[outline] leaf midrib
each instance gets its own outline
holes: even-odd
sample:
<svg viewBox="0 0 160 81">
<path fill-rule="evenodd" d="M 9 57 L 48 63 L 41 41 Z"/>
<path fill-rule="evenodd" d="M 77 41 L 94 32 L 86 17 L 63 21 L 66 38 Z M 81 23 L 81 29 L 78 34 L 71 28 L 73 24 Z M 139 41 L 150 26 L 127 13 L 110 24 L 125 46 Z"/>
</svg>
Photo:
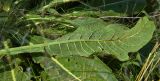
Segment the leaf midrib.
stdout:
<svg viewBox="0 0 160 81">
<path fill-rule="evenodd" d="M 49 43 L 37 44 L 25 46 L 17 47 L 13 48 L 5 49 L 0 50 L 0 55 L 5 55 L 9 53 L 11 55 L 18 54 L 18 53 L 33 52 L 44 52 L 44 47 L 51 45 L 58 44 L 68 43 L 79 42 L 103 42 L 101 41 L 109 42 L 117 40 L 117 39 L 113 40 L 71 40 L 63 41 L 57 42 L 59 41 L 54 41 Z M 30 51 L 33 50 L 34 49 L 38 49 L 35 51 Z M 29 50 L 30 48 L 31 50 Z"/>
</svg>

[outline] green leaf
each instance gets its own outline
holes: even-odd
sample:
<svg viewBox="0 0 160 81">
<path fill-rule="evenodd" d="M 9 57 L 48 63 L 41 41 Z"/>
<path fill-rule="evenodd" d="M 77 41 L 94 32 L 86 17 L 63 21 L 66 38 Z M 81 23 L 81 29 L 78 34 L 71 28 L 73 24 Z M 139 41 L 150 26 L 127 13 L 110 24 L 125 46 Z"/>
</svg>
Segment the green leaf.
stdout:
<svg viewBox="0 0 160 81">
<path fill-rule="evenodd" d="M 52 42 L 52 40 L 46 38 L 41 36 L 34 36 L 36 35 L 30 37 L 30 42 L 34 44 L 40 44 L 46 42 Z"/>
<path fill-rule="evenodd" d="M 96 57 L 94 58 L 88 58 L 76 56 L 70 56 L 68 57 L 57 57 L 57 60 L 61 63 L 67 68 L 75 74 L 76 76 L 81 78 L 81 80 L 88 81 L 117 81 L 117 80 L 113 74 L 110 68 L 107 66 Z"/>
<path fill-rule="evenodd" d="M 22 67 L 19 66 L 13 67 L 12 64 L 8 64 L 1 60 L 0 63 L 1 67 L 0 68 L 0 81 L 29 81 L 31 78 L 30 74 L 25 72 L 24 73 Z"/>
<path fill-rule="evenodd" d="M 29 76 L 26 72 L 25 74 L 20 67 L 15 67 L 17 68 L 11 69 L 11 71 L 5 71 L 1 73 L 0 72 L 1 77 L 0 81 L 28 81 L 32 78 L 30 77 Z"/>
<path fill-rule="evenodd" d="M 5 50 L 7 49 L 0 50 L 0 55 L 7 54 L 7 53 L 11 55 L 22 53 L 31 52 L 44 52 L 44 48 L 51 56 L 54 55 L 64 56 L 69 55 L 76 55 L 88 57 L 89 56 L 96 52 L 103 52 L 107 54 L 107 55 L 111 55 L 122 61 L 125 61 L 129 59 L 128 57 L 128 53 L 131 52 L 135 52 L 137 51 L 150 41 L 151 38 L 155 29 L 155 27 L 154 22 L 149 20 L 147 17 L 142 17 L 132 29 L 126 29 L 125 26 L 118 24 L 107 24 L 103 21 L 99 19 L 91 18 L 82 18 L 74 20 L 71 22 L 70 23 L 79 28 L 72 33 L 67 34 L 56 40 L 53 40 L 53 42 L 46 42 L 42 44 L 37 44 L 28 46 L 24 46 L 16 48 L 12 48 Z"/>
<path fill-rule="evenodd" d="M 117 80 L 113 74 L 110 68 L 107 66 L 96 57 L 94 58 L 89 58 L 77 56 L 60 57 L 52 58 L 54 57 L 49 58 L 44 56 L 41 55 L 43 54 L 38 54 L 42 56 L 32 55 L 33 60 L 35 63 L 39 63 L 44 70 L 45 71 L 41 72 L 41 77 L 43 80 L 52 81 L 62 81 L 66 80 L 68 81 L 77 79 L 81 81 L 81 80 L 84 81 L 117 81 Z M 43 43 L 44 41 L 49 42 L 49 41 L 51 42 L 52 41 L 41 36 L 34 36 L 32 37 L 31 38 L 31 42 L 35 44 L 39 43 Z"/>
<path fill-rule="evenodd" d="M 107 54 L 107 55 L 110 54 L 122 61 L 128 60 L 128 53 L 131 52 L 135 52 L 139 50 L 141 48 L 147 43 L 148 43 L 151 38 L 154 31 L 155 27 L 153 22 L 148 20 L 149 19 L 145 17 L 141 19 L 138 22 L 135 26 L 135 27 L 129 30 L 125 29 L 125 26 L 117 24 L 113 24 L 107 25 L 106 23 L 99 19 L 90 18 L 84 19 L 80 19 L 72 21 L 71 23 L 74 24 L 79 27 L 76 31 L 67 35 L 63 36 L 63 37 L 56 40 L 54 41 L 57 42 L 62 42 L 59 44 L 55 44 L 49 45 L 46 47 L 48 52 L 53 55 L 57 55 L 56 54 L 64 56 L 65 55 L 76 55 L 85 56 L 87 57 L 96 52 L 103 52 Z"/>
<path fill-rule="evenodd" d="M 42 57 L 33 57 L 35 62 L 40 63 L 42 67 L 43 67 L 45 71 L 41 73 L 41 76 L 43 80 L 52 81 L 62 81 L 66 80 L 68 81 L 72 80 L 79 81 L 117 81 L 117 80 L 113 74 L 110 68 L 107 66 L 96 57 L 94 58 L 88 58 L 77 56 L 70 56 L 66 57 L 60 57 L 52 58 Z M 57 63 L 52 59 L 56 59 L 59 62 L 62 67 L 58 66 Z M 64 69 L 64 68 L 68 70 L 66 72 Z M 69 73 L 69 72 L 73 74 L 71 76 Z M 76 79 L 77 77 L 78 79 L 78 80 Z M 72 76 L 74 75 L 75 77 Z"/>
<path fill-rule="evenodd" d="M 124 14 L 116 12 L 112 10 L 106 11 L 100 12 L 102 11 L 90 11 L 86 10 L 83 10 L 79 11 L 74 11 L 71 13 L 64 14 L 63 17 L 97 17 L 110 16 L 128 16 L 126 15 L 123 13 Z"/>
</svg>

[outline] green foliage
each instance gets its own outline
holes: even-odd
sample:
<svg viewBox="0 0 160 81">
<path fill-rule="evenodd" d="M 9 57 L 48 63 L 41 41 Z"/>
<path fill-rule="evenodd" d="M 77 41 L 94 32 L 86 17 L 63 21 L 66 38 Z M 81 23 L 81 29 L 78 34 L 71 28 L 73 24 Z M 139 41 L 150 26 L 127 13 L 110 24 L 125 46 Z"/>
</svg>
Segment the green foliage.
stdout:
<svg viewBox="0 0 160 81">
<path fill-rule="evenodd" d="M 5 49 L 0 51 L 1 53 L 1 55 L 9 53 L 10 55 L 14 55 L 20 53 L 31 52 L 42 52 L 44 49 L 52 55 L 63 55 L 61 56 L 68 55 L 76 55 L 85 56 L 87 57 L 96 52 L 103 52 L 109 54 L 111 54 L 117 58 L 122 61 L 125 61 L 129 59 L 127 54 L 129 53 L 127 52 L 135 52 L 137 51 L 147 43 L 151 38 L 154 31 L 155 27 L 153 22 L 148 20 L 145 16 L 144 18 L 140 19 L 138 23 L 135 26 L 135 27 L 129 30 L 124 30 L 125 27 L 122 26 L 118 24 L 110 24 L 108 25 L 104 22 L 98 19 L 97 20 L 92 18 L 74 20 L 70 22 L 77 26 L 79 26 L 77 30 L 72 33 L 65 35 L 62 37 L 52 42 L 41 44 L 26 46 L 17 48 L 13 48 L 5 50 Z M 143 39 L 142 41 L 139 39 Z M 144 28 L 145 30 L 145 31 L 143 30 Z M 118 27 L 119 25 L 119 29 Z M 138 40 L 138 44 L 137 42 Z"/>
<path fill-rule="evenodd" d="M 0 65 L 1 65 L 1 68 L 0 68 L 0 75 L 1 75 L 1 78 L 0 81 L 4 81 L 5 80 L 5 81 L 27 81 L 27 80 L 30 80 L 31 76 L 30 76 L 30 73 L 27 73 L 27 72 L 23 72 L 23 70 L 21 66 L 17 66 L 17 64 L 16 65 L 13 65 L 13 63 L 14 61 L 17 63 L 18 63 L 18 61 L 21 61 L 19 59 L 16 59 L 14 61 L 12 61 L 12 63 L 9 64 L 9 63 L 6 62 L 4 60 L 1 60 Z M 3 58 L 4 59 L 4 58 Z"/>
<path fill-rule="evenodd" d="M 1 78 L 0 81 L 68 81 L 132 81 L 136 80 L 139 81 L 143 79 L 147 81 L 148 80 L 157 80 L 160 78 L 159 73 L 158 64 L 160 60 L 159 57 L 159 43 L 158 45 L 159 37 L 159 29 L 158 25 L 157 20 L 154 16 L 150 16 L 150 11 L 154 11 L 157 13 L 159 9 L 154 9 L 159 7 L 151 7 L 155 10 L 147 10 L 151 5 L 148 0 L 110 0 L 112 1 L 104 0 L 38 0 L 8 0 L 4 1 L 0 1 L 0 60 L 0 74 Z M 141 11 L 147 11 L 146 16 Z M 158 4 L 157 0 L 154 4 Z M 152 45 L 156 43 L 155 47 Z M 136 17 L 137 15 L 142 17 Z M 135 17 L 128 17 L 133 16 Z"/>
<path fill-rule="evenodd" d="M 78 78 L 81 80 L 90 81 L 96 80 L 99 81 L 113 81 L 111 80 L 117 81 L 117 80 L 113 74 L 110 68 L 108 67 L 101 61 L 97 58 L 86 58 L 78 56 L 69 56 L 65 57 L 64 56 L 60 57 L 56 57 L 56 58 L 61 64 Z M 56 63 L 50 58 L 40 56 L 38 57 L 34 57 L 34 59 L 38 64 L 39 62 L 44 69 L 44 73 L 43 71 L 41 75 L 43 79 L 43 80 L 52 81 L 60 81 L 69 80 L 67 81 L 73 80 L 77 80 L 76 78 L 71 75 L 70 75 L 62 69 L 60 68 L 62 67 L 57 66 L 57 63 Z"/>
</svg>

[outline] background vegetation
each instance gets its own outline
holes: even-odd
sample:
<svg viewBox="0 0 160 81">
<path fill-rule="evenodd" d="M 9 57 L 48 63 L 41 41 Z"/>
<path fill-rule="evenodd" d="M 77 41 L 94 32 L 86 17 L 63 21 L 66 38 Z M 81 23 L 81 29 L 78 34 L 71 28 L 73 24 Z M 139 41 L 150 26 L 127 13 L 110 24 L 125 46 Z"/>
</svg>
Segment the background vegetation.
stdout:
<svg viewBox="0 0 160 81">
<path fill-rule="evenodd" d="M 160 29 L 159 17 L 160 1 L 158 0 L 0 0 L 0 69 L 0 81 L 159 81 L 160 79 L 160 49 L 159 51 Z"/>
</svg>

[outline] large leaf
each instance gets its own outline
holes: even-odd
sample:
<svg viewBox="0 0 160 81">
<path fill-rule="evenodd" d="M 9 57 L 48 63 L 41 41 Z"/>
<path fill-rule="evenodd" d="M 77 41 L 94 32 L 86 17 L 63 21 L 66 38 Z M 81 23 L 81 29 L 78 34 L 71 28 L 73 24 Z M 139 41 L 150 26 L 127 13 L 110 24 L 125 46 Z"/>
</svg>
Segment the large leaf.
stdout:
<svg viewBox="0 0 160 81">
<path fill-rule="evenodd" d="M 43 80 L 52 81 L 61 81 L 68 80 L 66 81 L 75 80 L 78 78 L 78 80 L 87 81 L 117 81 L 110 68 L 107 66 L 96 57 L 94 58 L 89 58 L 77 56 L 65 56 L 53 58 L 54 57 L 49 58 L 44 56 L 41 54 L 40 55 L 42 56 L 32 55 L 32 57 L 35 63 L 40 63 L 40 64 L 44 70 L 45 71 L 41 72 L 41 76 Z M 50 42 L 51 40 L 44 38 L 41 36 L 34 36 L 32 37 L 31 38 L 31 42 L 35 44 L 39 43 L 43 43 L 45 41 Z M 55 61 L 56 59 L 57 61 Z M 56 62 L 58 61 L 58 63 Z M 64 69 L 65 67 L 65 71 Z M 66 70 L 67 68 L 67 72 Z M 60 66 L 62 67 L 59 67 Z"/>
<path fill-rule="evenodd" d="M 38 57 L 33 57 L 34 61 L 41 64 L 41 65 L 44 69 L 44 72 L 41 73 L 41 76 L 43 80 L 50 81 L 63 81 L 65 80 L 70 81 L 74 80 L 75 81 L 117 81 L 117 80 L 113 74 L 110 68 L 108 67 L 102 62 L 97 58 L 88 58 L 77 56 L 60 57 L 57 57 L 55 58 L 58 62 L 59 60 L 60 65 L 64 67 L 63 68 L 58 66 L 57 64 L 58 63 L 53 60 L 54 58 L 49 58 L 40 56 Z M 64 68 L 68 70 L 66 72 L 64 69 Z"/>
<path fill-rule="evenodd" d="M 96 52 L 103 52 L 107 54 L 107 55 L 111 55 L 117 58 L 122 61 L 128 60 L 128 53 L 131 52 L 135 52 L 139 50 L 141 48 L 147 43 L 149 42 L 152 37 L 153 31 L 154 33 L 155 27 L 154 22 L 149 20 L 147 17 L 143 17 L 145 18 L 141 18 L 137 23 L 132 29 L 125 29 L 125 26 L 117 24 L 107 24 L 103 21 L 99 19 L 91 18 L 78 19 L 74 20 L 71 22 L 70 23 L 78 27 L 78 29 L 72 33 L 65 35 L 58 39 L 53 41 L 54 42 L 46 42 L 42 44 L 38 44 L 27 46 L 22 46 L 22 47 L 6 49 L 0 50 L 0 54 L 2 55 L 4 54 L 8 54 L 12 55 L 21 53 L 30 52 L 44 52 L 44 49 L 52 55 L 58 55 L 62 56 L 69 55 L 76 55 L 85 56 L 87 57 L 91 55 Z"/>
<path fill-rule="evenodd" d="M 70 22 L 72 23 L 79 27 L 76 31 L 67 35 L 63 36 L 63 37 L 56 40 L 56 42 L 63 42 L 60 44 L 48 45 L 48 47 L 46 47 L 50 53 L 54 54 L 58 54 L 63 56 L 66 55 L 75 55 L 88 56 L 96 52 L 104 52 L 108 54 L 111 54 L 120 60 L 123 61 L 128 59 L 128 52 L 135 52 L 139 50 L 142 47 L 151 39 L 154 29 L 154 23 L 150 21 L 145 17 L 139 21 L 135 27 L 130 30 L 125 30 L 123 26 L 118 24 L 112 24 L 108 25 L 101 20 L 96 20 L 91 18 L 82 20 L 80 19 Z"/>
</svg>

